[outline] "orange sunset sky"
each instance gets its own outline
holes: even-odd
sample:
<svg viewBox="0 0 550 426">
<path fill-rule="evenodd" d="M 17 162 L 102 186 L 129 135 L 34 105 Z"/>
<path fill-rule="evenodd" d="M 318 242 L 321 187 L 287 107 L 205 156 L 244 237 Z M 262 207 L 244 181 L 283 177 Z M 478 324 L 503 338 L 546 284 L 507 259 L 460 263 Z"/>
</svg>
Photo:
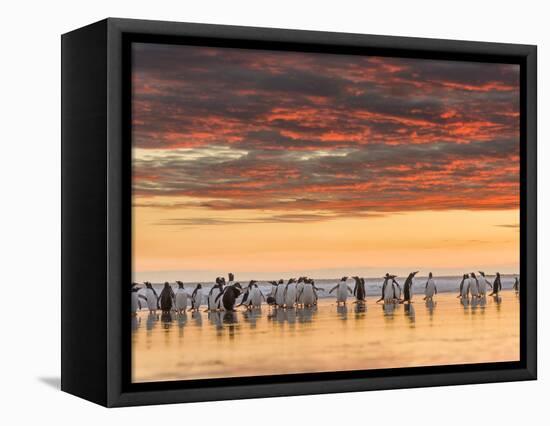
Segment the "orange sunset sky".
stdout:
<svg viewBox="0 0 550 426">
<path fill-rule="evenodd" d="M 348 273 L 371 277 L 390 271 L 401 275 L 419 269 L 421 273 L 454 274 L 481 269 L 490 272 L 519 273 L 519 65 L 499 64 L 168 45 L 133 44 L 133 252 L 135 281 L 209 281 L 232 270 L 241 279 L 271 279 L 306 274 L 315 278 L 334 278 Z"/>
</svg>

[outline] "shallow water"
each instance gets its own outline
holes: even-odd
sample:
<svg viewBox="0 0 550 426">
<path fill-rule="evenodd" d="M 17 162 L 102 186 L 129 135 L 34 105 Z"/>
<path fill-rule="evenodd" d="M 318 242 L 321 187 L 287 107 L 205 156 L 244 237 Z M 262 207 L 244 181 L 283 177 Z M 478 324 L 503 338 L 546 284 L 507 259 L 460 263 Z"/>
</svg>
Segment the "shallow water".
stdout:
<svg viewBox="0 0 550 426">
<path fill-rule="evenodd" d="M 438 294 L 433 303 L 426 303 L 417 295 L 411 305 L 385 305 L 375 303 L 376 298 L 368 298 L 365 306 L 352 303 L 351 298 L 346 306 L 336 306 L 335 299 L 321 299 L 318 306 L 314 308 L 284 310 L 263 306 L 261 310 L 213 313 L 204 312 L 166 315 L 152 315 L 142 310 L 132 320 L 133 382 L 141 382 L 331 371 L 509 361 L 519 360 L 519 298 L 514 292 L 505 290 L 499 298 L 487 297 L 484 301 L 463 306 L 453 293 Z"/>
</svg>

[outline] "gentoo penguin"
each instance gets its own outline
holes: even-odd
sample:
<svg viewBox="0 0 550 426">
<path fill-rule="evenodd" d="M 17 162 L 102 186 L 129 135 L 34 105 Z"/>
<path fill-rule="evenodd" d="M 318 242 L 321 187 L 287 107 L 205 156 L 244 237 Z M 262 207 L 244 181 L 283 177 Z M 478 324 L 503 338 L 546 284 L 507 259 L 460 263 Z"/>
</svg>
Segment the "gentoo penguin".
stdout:
<svg viewBox="0 0 550 426">
<path fill-rule="evenodd" d="M 382 287 L 382 294 L 381 298 L 377 302 L 383 300 L 385 304 L 394 303 L 394 298 L 395 294 L 394 289 L 394 280 L 395 276 L 388 273 L 386 273 Z"/>
<path fill-rule="evenodd" d="M 303 290 L 304 284 L 306 277 L 300 277 L 296 285 L 297 298 L 296 302 L 298 306 L 302 306 L 303 305 L 303 301 L 301 299 L 301 295 L 303 294 Z"/>
<path fill-rule="evenodd" d="M 207 310 L 212 311 L 219 309 L 219 305 L 215 303 L 218 296 L 223 290 L 223 283 L 226 281 L 221 277 L 217 277 L 216 282 L 209 292 L 207 298 Z"/>
<path fill-rule="evenodd" d="M 498 272 L 497 271 L 496 276 L 492 287 L 492 291 L 490 295 L 490 296 L 494 296 L 492 295 L 498 296 L 502 288 L 500 273 Z"/>
<path fill-rule="evenodd" d="M 281 278 L 277 284 L 277 285 L 275 293 L 275 304 L 280 307 L 283 307 L 285 302 L 284 293 L 285 287 L 284 282 Z"/>
<path fill-rule="evenodd" d="M 470 275 L 469 281 L 468 290 L 472 298 L 476 298 L 480 296 L 479 288 L 479 284 L 477 278 L 473 272 Z"/>
<path fill-rule="evenodd" d="M 487 287 L 491 289 L 492 289 L 492 286 L 490 282 L 483 271 L 477 271 L 481 274 L 481 278 L 478 282 L 479 286 L 479 291 L 481 296 L 485 296 Z"/>
<path fill-rule="evenodd" d="M 291 278 L 285 287 L 284 294 L 284 303 L 286 308 L 293 308 L 296 303 L 297 291 L 296 280 L 292 278 Z"/>
<path fill-rule="evenodd" d="M 187 307 L 187 303 L 188 295 L 184 288 L 184 284 L 180 281 L 176 281 L 178 287 L 175 292 L 175 307 L 177 312 L 181 314 L 185 312 Z"/>
<path fill-rule="evenodd" d="M 250 297 L 250 305 L 254 308 L 261 308 L 262 298 L 265 302 L 265 297 L 255 281 L 254 282 L 253 287 L 250 292 L 249 299 Z"/>
<path fill-rule="evenodd" d="M 330 294 L 335 290 L 337 289 L 337 295 L 336 293 L 337 300 L 337 304 L 341 303 L 345 304 L 347 299 L 348 293 L 348 291 L 351 295 L 354 291 L 347 285 L 348 277 L 346 276 L 341 278 L 340 282 L 329 291 L 329 295 Z"/>
<path fill-rule="evenodd" d="M 251 280 L 245 290 L 244 290 L 241 302 L 237 307 L 241 306 L 245 306 L 249 308 L 251 304 L 251 292 L 256 281 L 252 280 Z"/>
<path fill-rule="evenodd" d="M 353 294 L 356 298 L 357 303 L 358 302 L 364 302 L 366 297 L 365 284 L 364 279 L 354 276 L 353 278 L 355 281 L 355 285 L 353 290 Z"/>
<path fill-rule="evenodd" d="M 146 290 L 146 295 L 145 293 L 148 308 L 151 313 L 156 313 L 156 311 L 158 307 L 158 296 L 155 289 L 153 288 L 151 283 L 149 282 L 145 282 Z"/>
<path fill-rule="evenodd" d="M 170 312 L 172 309 L 174 298 L 175 296 L 173 291 L 168 282 L 164 282 L 164 287 L 161 292 L 159 298 L 159 304 L 161 309 L 163 313 Z"/>
<path fill-rule="evenodd" d="M 298 297 L 304 307 L 310 307 L 314 305 L 316 301 L 316 295 L 313 283 L 311 280 L 307 279 L 303 282 L 303 286 L 300 293 L 299 292 Z"/>
<path fill-rule="evenodd" d="M 188 311 L 197 311 L 199 310 L 202 303 L 202 297 L 203 295 L 202 286 L 199 282 L 195 288 L 191 296 L 191 307 Z"/>
<path fill-rule="evenodd" d="M 234 284 L 226 287 L 226 288 L 222 294 L 217 297 L 222 299 L 221 300 L 223 307 L 226 311 L 234 311 L 235 304 L 236 300 L 242 292 L 242 288 L 239 282 Z"/>
<path fill-rule="evenodd" d="M 415 275 L 420 271 L 414 271 L 416 272 L 411 272 L 406 279 L 403 290 L 403 299 L 400 303 L 408 302 L 412 302 L 413 292 L 414 279 Z"/>
<path fill-rule="evenodd" d="M 141 289 L 138 285 L 137 283 L 132 283 L 131 292 L 131 312 L 134 316 L 136 314 L 138 310 L 140 310 L 142 306 L 141 304 L 141 300 L 139 299 L 147 300 L 146 297 L 138 293 Z"/>
<path fill-rule="evenodd" d="M 515 277 L 514 279 L 513 290 L 517 293 L 519 293 L 519 281 L 518 277 Z"/>
<path fill-rule="evenodd" d="M 326 290 L 315 286 L 315 283 L 313 279 L 308 280 L 311 282 L 314 292 L 314 305 L 317 305 L 318 300 L 319 296 L 318 297 L 318 292 L 322 291 L 323 292 Z"/>
<path fill-rule="evenodd" d="M 456 297 L 462 297 L 460 298 L 467 299 L 468 297 L 468 287 L 469 281 L 468 274 L 464 274 L 460 284 L 459 291 L 459 295 Z"/>
<path fill-rule="evenodd" d="M 394 301 L 396 301 L 400 302 L 401 300 L 401 287 L 397 281 L 395 279 L 395 275 L 394 278 L 392 278 L 393 289 L 394 293 Z"/>
<path fill-rule="evenodd" d="M 425 287 L 425 296 L 424 300 L 429 300 L 429 301 L 433 300 L 433 296 L 438 293 L 437 292 L 437 288 L 431 272 L 430 271 Z"/>
<path fill-rule="evenodd" d="M 277 289 L 278 283 L 275 281 L 270 281 L 268 282 L 272 285 L 270 294 L 267 297 L 266 301 L 270 306 L 276 304 L 276 299 L 275 297 Z"/>
</svg>

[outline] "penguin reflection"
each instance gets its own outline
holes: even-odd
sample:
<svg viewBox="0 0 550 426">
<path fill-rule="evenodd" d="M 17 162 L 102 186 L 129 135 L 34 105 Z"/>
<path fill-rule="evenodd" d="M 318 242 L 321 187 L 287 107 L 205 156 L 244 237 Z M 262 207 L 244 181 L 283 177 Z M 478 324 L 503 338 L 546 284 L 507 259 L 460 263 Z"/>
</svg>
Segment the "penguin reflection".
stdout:
<svg viewBox="0 0 550 426">
<path fill-rule="evenodd" d="M 415 309 L 413 304 L 409 302 L 404 304 L 404 311 L 405 315 L 411 324 L 414 324 L 415 322 Z"/>
<path fill-rule="evenodd" d="M 256 308 L 254 309 L 248 309 L 243 312 L 243 317 L 245 322 L 249 324 L 250 324 L 251 328 L 255 328 L 258 320 L 261 316 L 262 313 L 261 308 Z"/>
<path fill-rule="evenodd" d="M 141 318 L 137 316 L 132 316 L 131 321 L 131 330 L 133 331 L 137 331 L 139 327 L 141 320 Z"/>
<path fill-rule="evenodd" d="M 393 315 L 396 308 L 396 303 L 395 305 L 392 301 L 391 303 L 384 303 L 382 306 L 383 311 L 385 319 L 393 319 Z"/>
<path fill-rule="evenodd" d="M 496 304 L 497 311 L 499 311 L 501 310 L 501 306 L 502 300 L 501 296 L 497 294 L 498 295 L 493 296 L 494 303 Z"/>
<path fill-rule="evenodd" d="M 212 311 L 208 313 L 208 319 L 210 323 L 210 324 L 214 326 L 217 332 L 218 337 L 219 336 L 223 335 L 220 333 L 223 331 L 222 312 L 220 311 Z"/>
<path fill-rule="evenodd" d="M 358 302 L 355 304 L 354 311 L 356 320 L 357 319 L 365 316 L 364 314 L 366 313 L 367 309 L 367 304 L 364 302 Z"/>
<path fill-rule="evenodd" d="M 152 331 L 155 326 L 158 319 L 158 318 L 156 314 L 157 313 L 149 312 L 146 322 L 146 327 L 147 331 Z"/>
<path fill-rule="evenodd" d="M 481 310 L 481 312 L 484 312 L 485 309 L 487 304 L 487 297 L 484 295 L 482 295 L 479 299 L 479 306 Z"/>
<path fill-rule="evenodd" d="M 471 300 L 471 310 L 472 314 L 474 314 L 476 313 L 480 303 L 480 298 L 478 297 L 472 297 Z"/>
<path fill-rule="evenodd" d="M 347 320 L 348 310 L 347 306 L 345 305 L 337 305 L 337 313 L 340 320 Z"/>
<path fill-rule="evenodd" d="M 514 280 L 513 289 L 517 295 L 518 293 L 519 295 L 520 287 L 520 282 L 518 277 L 515 277 Z"/>
<path fill-rule="evenodd" d="M 161 315 L 161 321 L 162 327 L 165 331 L 166 330 L 170 329 L 172 321 L 172 315 L 170 311 L 163 311 Z"/>
<path fill-rule="evenodd" d="M 313 321 L 313 317 L 317 312 L 317 306 L 313 305 L 314 306 L 305 306 L 305 307 L 298 310 L 297 311 L 297 321 L 300 323 L 309 323 Z"/>
<path fill-rule="evenodd" d="M 428 311 L 429 316 L 432 317 L 434 313 L 437 303 L 433 299 L 429 298 L 431 299 L 427 299 L 425 303 Z"/>
<path fill-rule="evenodd" d="M 187 322 L 187 315 L 185 311 L 184 311 L 176 314 L 176 321 L 178 326 L 179 332 L 180 337 L 183 336 L 183 331 L 185 326 Z"/>
<path fill-rule="evenodd" d="M 237 311 L 225 311 L 222 314 L 223 325 L 234 325 L 238 323 Z"/>
<path fill-rule="evenodd" d="M 293 325 L 296 323 L 297 316 L 296 313 L 296 309 L 294 308 L 289 308 L 285 310 L 285 319 L 288 324 Z"/>
<path fill-rule="evenodd" d="M 191 313 L 191 318 L 196 326 L 199 327 L 203 326 L 202 325 L 202 315 L 201 311 L 197 310 Z"/>
<path fill-rule="evenodd" d="M 229 336 L 232 340 L 234 338 L 237 331 L 238 318 L 237 317 L 237 312 L 233 311 L 225 311 L 222 315 L 222 320 L 224 325 L 224 329 L 227 328 Z"/>
<path fill-rule="evenodd" d="M 466 297 L 461 297 L 460 302 L 462 305 L 464 309 L 465 313 L 467 313 L 470 306 L 470 301 L 468 296 L 466 294 Z"/>
</svg>

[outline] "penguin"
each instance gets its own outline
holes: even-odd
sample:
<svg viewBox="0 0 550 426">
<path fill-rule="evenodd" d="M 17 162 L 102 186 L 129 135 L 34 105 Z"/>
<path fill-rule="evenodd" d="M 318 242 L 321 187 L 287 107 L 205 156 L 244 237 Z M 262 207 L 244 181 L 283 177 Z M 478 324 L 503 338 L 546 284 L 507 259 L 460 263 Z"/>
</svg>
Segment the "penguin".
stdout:
<svg viewBox="0 0 550 426">
<path fill-rule="evenodd" d="M 255 281 L 254 282 L 253 287 L 250 293 L 250 305 L 254 308 L 261 308 L 261 304 L 263 299 L 265 302 L 265 297 Z"/>
<path fill-rule="evenodd" d="M 470 275 L 468 286 L 468 291 L 472 298 L 476 298 L 480 296 L 479 288 L 479 284 L 477 278 L 473 272 Z"/>
<path fill-rule="evenodd" d="M 158 300 L 161 311 L 164 313 L 171 312 L 175 295 L 169 283 L 165 281 L 164 287 L 159 296 Z"/>
<path fill-rule="evenodd" d="M 459 287 L 459 295 L 456 297 L 459 297 L 463 299 L 468 299 L 468 287 L 469 281 L 468 274 L 464 274 Z"/>
<path fill-rule="evenodd" d="M 347 300 L 348 292 L 348 290 L 351 295 L 354 291 L 349 287 L 347 283 L 348 277 L 346 276 L 341 278 L 340 282 L 329 291 L 329 295 L 330 294 L 335 290 L 337 289 L 337 304 L 343 303 L 345 306 Z"/>
<path fill-rule="evenodd" d="M 251 280 L 248 285 L 244 291 L 243 296 L 241 300 L 241 302 L 237 307 L 245 305 L 248 309 L 251 305 L 251 291 L 253 287 L 253 286 L 256 281 Z"/>
<path fill-rule="evenodd" d="M 285 287 L 284 282 L 281 278 L 277 284 L 277 287 L 275 293 L 275 304 L 279 307 L 283 307 L 285 301 L 284 297 L 284 293 Z"/>
<path fill-rule="evenodd" d="M 220 308 L 216 303 L 217 296 L 223 291 L 223 284 L 225 281 L 225 279 L 221 277 L 217 277 L 216 282 L 209 292 L 207 298 L 207 310 L 212 312 Z"/>
<path fill-rule="evenodd" d="M 310 281 L 312 285 L 314 293 L 314 305 L 318 305 L 317 304 L 319 297 L 318 292 L 322 291 L 323 292 L 326 290 L 315 286 L 315 283 L 313 279 L 310 279 Z"/>
<path fill-rule="evenodd" d="M 433 300 L 433 296 L 438 293 L 437 292 L 437 288 L 431 272 L 430 271 L 425 287 L 425 296 L 424 300 L 428 300 L 429 301 Z"/>
<path fill-rule="evenodd" d="M 156 312 L 158 305 L 158 296 L 155 289 L 153 288 L 151 283 L 149 282 L 145 282 L 146 290 L 146 295 L 145 293 L 148 308 L 151 314 L 152 313 L 156 313 Z"/>
<path fill-rule="evenodd" d="M 188 311 L 197 311 L 199 310 L 202 303 L 202 298 L 203 294 L 202 290 L 202 286 L 199 282 L 195 288 L 191 296 L 191 307 Z"/>
<path fill-rule="evenodd" d="M 353 294 L 356 298 L 356 302 L 360 302 L 361 303 L 365 301 L 366 293 L 365 288 L 365 284 L 364 279 L 363 279 L 356 276 L 352 278 L 355 280 L 355 285 L 353 290 Z"/>
<path fill-rule="evenodd" d="M 416 272 L 411 272 L 406 279 L 403 290 L 403 300 L 399 303 L 409 302 L 409 304 L 412 300 L 413 294 L 414 276 L 420 271 L 414 271 Z"/>
<path fill-rule="evenodd" d="M 225 291 L 217 297 L 221 300 L 224 310 L 230 312 L 234 311 L 235 304 L 236 300 L 240 295 L 242 291 L 242 286 L 238 282 L 226 287 Z"/>
<path fill-rule="evenodd" d="M 314 305 L 316 301 L 316 295 L 313 283 L 311 280 L 304 280 L 302 288 L 298 296 L 298 297 L 301 302 L 302 306 L 306 307 L 310 307 Z"/>
<path fill-rule="evenodd" d="M 382 287 L 382 294 L 381 298 L 377 302 L 377 303 L 382 300 L 384 301 L 384 304 L 394 303 L 394 294 L 395 296 L 394 287 L 394 280 L 395 276 L 388 273 L 386 273 Z"/>
<path fill-rule="evenodd" d="M 296 285 L 297 299 L 296 301 L 298 306 L 302 306 L 303 305 L 303 301 L 301 300 L 301 296 L 303 293 L 304 284 L 306 277 L 300 277 Z"/>
<path fill-rule="evenodd" d="M 517 293 L 515 294 L 519 293 L 519 281 L 518 277 L 514 277 L 514 279 L 513 290 Z"/>
<path fill-rule="evenodd" d="M 479 291 L 481 296 L 485 296 L 487 287 L 491 288 L 492 290 L 492 286 L 490 282 L 483 271 L 477 271 L 479 272 L 481 276 L 481 280 L 478 282 L 479 286 Z"/>
<path fill-rule="evenodd" d="M 284 294 L 284 303 L 286 308 L 293 308 L 296 303 L 297 293 L 297 291 L 296 280 L 295 280 L 291 278 L 285 287 Z"/>
<path fill-rule="evenodd" d="M 498 296 L 502 288 L 500 273 L 498 272 L 497 271 L 496 276 L 492 287 L 492 291 L 489 296 Z"/>
<path fill-rule="evenodd" d="M 137 293 L 141 290 L 137 283 L 132 283 L 131 292 L 131 311 L 132 315 L 136 315 L 138 310 L 142 308 L 141 300 L 139 299 L 148 300 L 142 295 Z"/>
<path fill-rule="evenodd" d="M 178 287 L 175 292 L 175 307 L 177 312 L 181 314 L 186 312 L 187 304 L 188 295 L 184 288 L 184 284 L 180 281 L 176 281 Z"/>
<path fill-rule="evenodd" d="M 272 285 L 270 294 L 267 297 L 266 302 L 271 306 L 276 304 L 276 300 L 275 296 L 277 289 L 278 283 L 275 281 L 270 281 L 268 282 Z"/>
<path fill-rule="evenodd" d="M 392 277 L 392 281 L 394 296 L 394 303 L 395 301 L 400 302 L 401 300 L 401 288 L 399 284 L 395 279 L 395 275 L 393 279 Z"/>
</svg>

